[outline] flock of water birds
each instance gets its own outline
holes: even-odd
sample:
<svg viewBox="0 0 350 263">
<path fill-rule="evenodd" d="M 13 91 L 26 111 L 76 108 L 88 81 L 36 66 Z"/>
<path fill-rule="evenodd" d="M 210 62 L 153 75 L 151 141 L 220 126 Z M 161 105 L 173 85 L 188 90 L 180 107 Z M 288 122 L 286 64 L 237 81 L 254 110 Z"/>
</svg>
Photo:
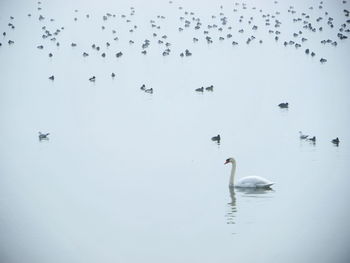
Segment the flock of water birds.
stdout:
<svg viewBox="0 0 350 263">
<path fill-rule="evenodd" d="M 192 46 L 180 51 L 178 55 L 181 59 L 195 55 L 197 44 L 214 45 L 219 42 L 228 41 L 235 49 L 242 45 L 263 44 L 265 40 L 261 38 L 262 32 L 278 44 L 288 47 L 294 47 L 296 51 L 303 50 L 306 56 L 317 57 L 321 64 L 327 63 L 327 58 L 316 54 L 307 37 L 317 33 L 321 34 L 326 28 L 334 33 L 334 39 L 323 39 L 319 44 L 334 47 L 342 44 L 348 38 L 350 21 L 349 16 L 350 11 L 346 8 L 347 0 L 340 1 L 344 5 L 342 21 L 336 21 L 329 12 L 324 10 L 324 3 L 321 1 L 305 10 L 297 10 L 293 5 L 286 9 L 280 9 L 278 0 L 273 2 L 276 8 L 274 12 L 267 12 L 254 6 L 249 6 L 244 2 L 234 2 L 229 6 L 219 6 L 218 10 L 209 17 L 203 17 L 190 10 L 186 10 L 181 6 L 177 6 L 172 0 L 167 3 L 178 15 L 178 27 L 173 30 L 185 38 L 183 31 L 193 32 L 193 36 L 191 40 Z M 125 39 L 125 35 L 121 36 L 118 28 L 126 26 L 129 33 L 128 42 L 130 46 L 139 45 L 141 54 L 146 56 L 150 51 L 149 47 L 154 44 L 161 47 L 160 55 L 167 57 L 172 54 L 173 46 L 176 50 L 176 45 L 162 29 L 168 18 L 163 15 L 157 15 L 146 24 L 139 25 L 135 24 L 136 9 L 132 6 L 127 13 L 114 14 L 109 12 L 98 18 L 96 23 L 100 23 L 100 29 L 109 35 L 109 41 L 103 43 L 91 42 L 91 50 L 83 49 L 81 43 L 61 41 L 60 37 L 67 28 L 63 25 L 57 27 L 56 18 L 44 16 L 44 5 L 40 0 L 37 4 L 37 13 L 27 13 L 28 19 L 37 19 L 42 31 L 41 38 L 43 42 L 35 47 L 40 50 L 47 51 L 46 55 L 51 58 L 55 57 L 54 47 L 58 48 L 62 45 L 70 45 L 72 49 L 81 49 L 81 59 L 87 59 L 91 56 L 98 56 L 105 58 L 113 53 L 116 60 L 123 59 L 125 50 L 117 50 L 118 42 Z M 16 20 L 15 16 L 9 16 L 8 29 L 2 33 L 4 42 L 6 41 L 10 49 L 16 46 L 15 39 L 10 39 L 16 27 Z M 144 27 L 151 28 L 152 34 L 140 43 L 136 43 L 134 35 Z M 80 11 L 76 9 L 72 18 L 77 25 L 81 19 L 93 19 L 89 13 L 81 15 Z M 198 87 L 193 91 L 201 93 L 214 91 L 214 85 Z M 306 135 L 300 132 L 300 139 L 316 143 L 316 137 Z M 146 93 L 152 94 L 154 89 L 143 84 L 139 89 Z M 283 24 L 292 24 L 295 30 L 291 32 L 283 32 Z M 39 141 L 48 140 L 50 134 L 39 132 Z M 221 136 L 219 134 L 210 139 L 220 145 Z M 282 109 L 289 109 L 288 101 L 277 105 Z M 280 15 L 285 11 L 289 20 L 283 22 Z M 330 141 L 338 147 L 340 141 L 338 137 Z M 88 76 L 87 79 L 91 82 L 97 82 L 96 76 Z M 48 80 L 55 81 L 55 73 L 48 77 Z M 114 72 L 108 72 L 113 79 L 118 75 Z M 227 163 L 235 164 L 234 159 L 228 159 Z M 248 9 L 256 15 L 247 14 Z M 114 20 L 113 23 L 105 23 L 110 20 Z M 0 47 L 5 46 L 0 41 Z"/>
<path fill-rule="evenodd" d="M 293 46 L 296 50 L 304 49 L 305 54 L 314 57 L 318 56 L 308 44 L 308 39 L 305 35 L 309 33 L 321 33 L 327 28 L 335 31 L 334 39 L 322 39 L 321 44 L 335 47 L 348 38 L 350 20 L 348 19 L 350 11 L 344 8 L 344 21 L 336 24 L 334 19 L 324 8 L 323 0 L 314 6 L 310 6 L 307 11 L 300 11 L 291 5 L 287 10 L 278 10 L 279 1 L 274 1 L 277 10 L 273 12 L 267 12 L 254 6 L 250 7 L 245 2 L 233 2 L 231 6 L 220 6 L 218 14 L 212 14 L 210 18 L 212 22 L 203 22 L 209 18 L 203 19 L 193 11 L 185 10 L 182 6 L 178 6 L 179 14 L 179 25 L 177 30 L 180 35 L 184 30 L 193 31 L 193 48 L 195 49 L 196 43 L 203 42 L 209 45 L 219 41 L 230 41 L 233 46 L 250 45 L 255 41 L 263 45 L 263 39 L 258 39 L 259 32 L 265 32 L 278 43 L 288 46 Z M 111 53 L 106 50 L 113 48 L 113 43 L 118 42 L 120 37 L 118 28 L 123 22 L 128 29 L 130 36 L 128 43 L 132 45 L 136 44 L 134 38 L 140 28 L 150 26 L 153 32 L 151 36 L 139 43 L 142 55 L 147 55 L 150 45 L 157 44 L 162 47 L 161 55 L 166 56 L 172 54 L 171 46 L 176 46 L 162 30 L 162 26 L 167 19 L 164 15 L 159 15 L 149 21 L 149 25 L 134 25 L 134 18 L 137 10 L 131 6 L 128 14 L 113 14 L 108 12 L 100 18 L 101 31 L 110 31 L 110 40 L 102 44 L 91 43 L 91 50 L 81 50 L 82 58 L 88 58 L 92 51 L 103 58 Z M 54 45 L 58 47 L 62 45 L 69 45 L 73 48 L 79 48 L 80 43 L 71 42 L 67 43 L 60 42 L 60 36 L 65 32 L 65 25 L 51 29 L 50 23 L 56 22 L 55 18 L 48 18 L 43 15 L 44 10 L 42 2 L 38 1 L 37 5 L 38 14 L 29 13 L 27 17 L 38 19 L 42 30 L 42 40 L 47 42 L 36 46 L 41 50 L 52 49 Z M 292 22 L 295 29 L 294 32 L 281 32 L 281 26 L 288 22 Z M 82 17 L 78 15 L 79 11 L 76 8 L 74 20 L 78 24 L 80 19 L 92 19 L 89 13 Z M 10 15 L 8 25 L 9 32 L 15 30 L 15 17 Z M 282 21 L 279 17 L 283 11 L 289 12 L 290 21 Z M 192 56 L 192 52 L 188 48 L 178 53 L 180 57 Z M 114 54 L 117 59 L 124 55 L 123 51 L 117 50 Z M 245 15 L 247 9 L 253 10 L 256 16 Z M 105 22 L 113 19 L 114 27 L 110 28 Z M 7 43 L 11 46 L 15 45 L 14 39 L 8 39 Z M 327 62 L 327 58 L 319 56 L 319 61 L 323 63 Z M 97 76 L 90 76 L 88 81 L 95 82 Z M 211 34 L 215 32 L 220 34 L 217 40 Z M 50 58 L 55 56 L 52 50 L 47 54 Z M 172 1 L 168 1 L 172 8 L 177 8 Z M 246 41 L 243 42 L 238 40 L 242 35 Z M 52 75 L 48 78 L 53 81 L 56 75 Z M 5 40 L 8 32 L 4 31 L 3 36 Z M 112 72 L 110 77 L 115 78 L 116 74 Z M 199 88 L 195 91 L 202 92 L 203 88 Z M 344 0 L 341 2 L 345 5 L 348 1 Z"/>
<path fill-rule="evenodd" d="M 299 131 L 299 136 L 300 140 L 305 140 L 313 143 L 314 145 L 316 142 L 316 136 L 312 136 L 308 135 L 302 133 L 302 131 Z M 217 143 L 218 144 L 220 144 L 221 140 L 221 137 L 219 133 L 217 136 L 214 136 L 210 139 L 213 141 Z M 279 108 L 284 109 L 288 109 L 289 107 L 289 103 L 287 102 L 283 103 L 280 103 L 278 106 Z M 331 140 L 331 143 L 336 146 L 338 147 L 340 142 L 339 138 L 337 136 L 336 138 Z"/>
</svg>

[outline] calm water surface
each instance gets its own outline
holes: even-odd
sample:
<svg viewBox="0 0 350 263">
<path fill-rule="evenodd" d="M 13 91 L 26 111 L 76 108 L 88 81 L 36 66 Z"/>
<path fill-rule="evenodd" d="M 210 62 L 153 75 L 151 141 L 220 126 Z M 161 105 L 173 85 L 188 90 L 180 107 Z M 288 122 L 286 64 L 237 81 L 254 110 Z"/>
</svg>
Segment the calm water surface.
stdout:
<svg viewBox="0 0 350 263">
<path fill-rule="evenodd" d="M 350 237 L 349 186 L 350 134 L 349 41 L 336 38 L 338 27 L 347 20 L 342 9 L 350 9 L 349 3 L 344 4 L 340 1 L 324 1 L 323 10 L 318 9 L 319 1 L 292 1 L 275 4 L 271 1 L 247 1 L 247 9 L 233 13 L 233 1 L 202 3 L 195 1 L 119 1 L 42 1 L 40 12 L 36 1 L 5 0 L 0 2 L 0 30 L 8 34 L 0 40 L 0 124 L 0 261 L 5 263 L 120 262 L 349 262 Z M 248 175 L 259 175 L 277 183 L 271 191 L 229 190 L 228 183 L 231 167 L 223 165 L 225 159 L 232 156 L 237 160 L 237 178 Z M 233 39 L 219 42 L 218 37 L 228 33 L 226 27 L 222 34 L 217 30 L 209 31 L 214 43 L 208 46 L 202 32 L 208 23 L 219 23 L 220 12 L 225 13 L 232 28 Z M 299 16 L 305 11 L 314 19 L 324 15 L 323 31 L 314 33 L 302 29 L 302 25 L 293 23 L 292 19 Z M 282 12 L 278 18 L 282 22 L 280 40 L 276 42 L 259 14 L 260 7 L 265 13 Z M 204 27 L 197 32 L 192 26 L 180 33 L 177 28 L 185 24 L 178 19 L 186 10 L 201 18 Z M 283 46 L 283 41 L 293 39 L 292 34 L 300 29 L 308 40 L 300 49 Z M 44 25 L 52 32 L 64 26 L 56 42 L 41 38 Z M 164 46 L 157 43 L 163 34 L 167 34 L 171 51 L 169 56 L 163 57 Z M 316 144 L 298 140 L 298 130 L 317 137 Z M 214 92 L 195 93 L 196 87 L 214 85 Z M 147 56 L 141 54 L 141 45 L 146 38 L 151 41 Z M 38 142 L 38 131 L 51 133 L 48 141 Z M 321 45 L 320 40 L 329 38 L 337 41 L 339 46 Z M 254 33 L 247 21 L 251 15 L 259 29 Z M 154 94 L 146 94 L 139 89 L 142 84 L 154 89 Z M 334 19 L 334 29 L 327 26 L 326 10 Z M 276 105 L 287 100 L 290 104 L 289 110 L 280 110 Z M 305 47 L 314 50 L 317 55 L 314 59 L 304 54 Z M 218 134 L 223 138 L 219 146 L 209 139 Z M 187 48 L 193 56 L 182 58 L 178 55 Z M 118 14 L 104 22 L 102 17 L 107 12 Z M 341 140 L 339 147 L 332 146 L 330 140 L 337 137 Z M 244 43 L 253 33 L 257 38 L 248 45 Z M 93 43 L 102 47 L 100 53 L 90 47 Z M 295 6 L 296 14 L 288 13 L 290 4 Z M 319 64 L 320 57 L 328 58 L 327 64 Z M 239 26 L 238 15 L 244 15 L 245 20 Z M 150 19 L 162 28 L 151 28 Z M 125 54 L 118 59 L 114 56 L 119 50 Z M 135 16 L 130 16 L 130 6 L 135 7 Z M 248 30 L 243 35 L 236 32 L 241 28 Z M 197 44 L 191 40 L 194 36 L 201 38 Z M 230 44 L 233 40 L 240 42 L 236 48 Z M 94 74 L 96 78 L 95 84 L 88 81 Z M 12 31 L 7 25 L 11 22 L 16 26 Z M 46 20 L 38 21 L 39 14 L 43 14 Z M 89 57 L 83 59 L 82 52 L 89 52 Z M 138 26 L 133 33 L 128 32 L 134 25 Z M 16 42 L 10 46 L 6 43 L 10 39 Z M 53 83 L 47 78 L 55 74 Z M 36 49 L 42 43 L 44 50 Z"/>
</svg>

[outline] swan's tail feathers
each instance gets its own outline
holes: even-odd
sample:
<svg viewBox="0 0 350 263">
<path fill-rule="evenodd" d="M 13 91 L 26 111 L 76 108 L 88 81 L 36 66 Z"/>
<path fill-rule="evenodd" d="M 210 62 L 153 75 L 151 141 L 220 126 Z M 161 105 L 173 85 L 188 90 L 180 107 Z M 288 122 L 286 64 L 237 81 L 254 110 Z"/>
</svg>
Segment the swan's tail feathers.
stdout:
<svg viewBox="0 0 350 263">
<path fill-rule="evenodd" d="M 271 183 L 263 184 L 258 184 L 257 187 L 262 188 L 267 188 L 267 189 L 271 187 L 273 184 L 274 186 L 274 182 L 269 182 Z"/>
</svg>

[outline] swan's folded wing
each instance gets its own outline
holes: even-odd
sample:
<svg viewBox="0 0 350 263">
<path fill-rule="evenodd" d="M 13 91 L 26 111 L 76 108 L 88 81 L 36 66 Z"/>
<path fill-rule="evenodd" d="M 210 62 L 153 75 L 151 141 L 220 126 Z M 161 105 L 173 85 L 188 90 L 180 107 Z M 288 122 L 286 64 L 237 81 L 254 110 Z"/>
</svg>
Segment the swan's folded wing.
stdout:
<svg viewBox="0 0 350 263">
<path fill-rule="evenodd" d="M 263 188 L 267 188 L 271 187 L 274 183 L 272 182 L 270 182 L 266 184 L 257 184 L 256 187 Z"/>
<path fill-rule="evenodd" d="M 269 181 L 264 178 L 257 176 L 246 176 L 248 177 L 241 178 L 236 185 L 238 187 L 256 187 L 267 188 L 274 184 L 274 183 Z"/>
</svg>

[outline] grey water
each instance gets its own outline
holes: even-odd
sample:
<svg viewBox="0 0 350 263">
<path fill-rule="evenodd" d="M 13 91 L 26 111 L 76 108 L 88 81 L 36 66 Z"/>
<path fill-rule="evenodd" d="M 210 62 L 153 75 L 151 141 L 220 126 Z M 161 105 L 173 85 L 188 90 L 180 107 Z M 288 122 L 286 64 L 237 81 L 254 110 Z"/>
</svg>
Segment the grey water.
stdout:
<svg viewBox="0 0 350 263">
<path fill-rule="evenodd" d="M 245 1 L 247 9 L 228 0 L 207 2 L 189 1 L 134 0 L 130 1 L 44 1 L 2 0 L 0 4 L 0 32 L 6 32 L 6 36 L 0 35 L 0 225 L 0 262 L 8 263 L 115 262 L 320 262 L 350 262 L 350 224 L 349 199 L 350 137 L 349 40 L 339 40 L 336 33 L 343 23 L 349 28 L 343 9 L 350 10 L 350 2 L 325 0 L 320 10 L 320 1 Z M 237 178 L 250 175 L 258 175 L 275 182 L 272 190 L 230 190 L 228 184 L 231 167 L 223 164 L 229 156 L 237 160 Z M 293 22 L 293 18 L 302 17 L 302 12 L 309 14 L 314 25 L 317 17 L 322 16 L 323 31 L 312 32 L 304 29 L 302 22 Z M 203 32 L 208 24 L 220 24 L 220 11 L 228 18 L 222 33 L 216 29 L 209 29 L 213 44 L 207 44 Z M 281 20 L 280 39 L 276 42 L 268 30 L 273 28 L 275 19 Z M 64 26 L 56 40 L 42 39 L 44 25 L 51 33 Z M 299 131 L 317 137 L 316 144 L 299 139 Z M 261 15 L 280 12 L 268 27 Z M 283 45 L 283 40 L 294 40 L 302 44 L 301 48 Z M 146 38 L 151 42 L 146 55 L 141 54 L 141 46 Z M 197 87 L 214 85 L 214 91 L 194 92 Z M 322 45 L 320 41 L 329 38 L 338 42 L 338 46 Z M 202 24 L 201 30 L 195 30 L 192 17 L 199 17 Z M 38 131 L 50 134 L 48 140 L 38 140 Z M 169 56 L 162 56 L 166 42 L 171 43 Z M 317 53 L 314 59 L 304 53 L 305 47 Z M 140 90 L 141 84 L 153 89 L 153 95 Z M 191 21 L 191 26 L 186 29 L 180 15 Z M 289 101 L 289 109 L 280 109 L 277 104 Z M 219 145 L 210 139 L 218 134 L 222 137 Z M 334 29 L 327 24 L 328 17 L 334 18 Z M 193 56 L 179 57 L 187 48 Z M 293 39 L 293 32 L 304 32 L 298 39 Z M 330 142 L 337 137 L 341 140 L 338 147 Z M 257 37 L 248 45 L 244 42 L 252 35 Z M 168 35 L 163 44 L 157 44 L 163 35 Z M 93 43 L 102 48 L 99 52 L 91 48 Z M 103 21 L 105 13 L 116 14 Z M 124 52 L 121 58 L 114 57 L 118 51 Z M 154 20 L 159 29 L 151 26 L 150 20 Z M 323 65 L 318 61 L 323 57 L 328 60 Z M 292 4 L 296 13 L 287 12 Z M 240 14 L 244 16 L 243 23 L 238 22 Z M 254 24 L 258 25 L 257 31 L 250 30 Z M 246 29 L 244 34 L 237 33 L 240 28 Z M 229 39 L 225 36 L 232 31 L 233 38 Z M 254 17 L 252 24 L 248 23 L 250 16 Z M 95 83 L 88 80 L 96 75 Z M 46 18 L 38 21 L 40 13 Z M 234 39 L 240 44 L 232 47 Z M 309 40 L 301 43 L 301 36 Z M 193 44 L 192 37 L 200 38 Z M 16 42 L 9 46 L 8 39 Z M 54 82 L 48 79 L 53 74 Z"/>
</svg>

